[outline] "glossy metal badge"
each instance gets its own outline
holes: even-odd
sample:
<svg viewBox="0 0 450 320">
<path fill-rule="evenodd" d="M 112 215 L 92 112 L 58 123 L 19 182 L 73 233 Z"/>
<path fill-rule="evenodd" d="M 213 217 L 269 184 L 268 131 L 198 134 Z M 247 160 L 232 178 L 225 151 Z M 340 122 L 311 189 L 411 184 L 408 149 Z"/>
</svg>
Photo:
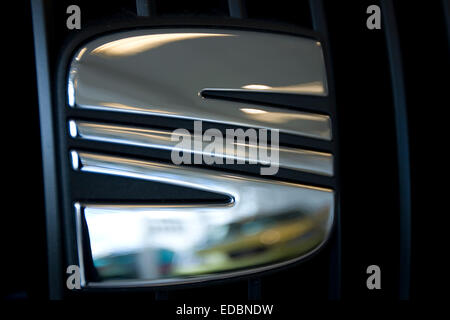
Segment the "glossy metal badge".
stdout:
<svg viewBox="0 0 450 320">
<path fill-rule="evenodd" d="M 334 195 L 333 190 L 291 183 L 254 178 L 202 169 L 181 167 L 173 165 L 91 153 L 71 151 L 73 168 L 82 172 L 112 175 L 160 182 L 222 194 L 228 198 L 227 202 L 210 204 L 199 203 L 195 204 L 101 204 L 80 202 L 75 204 L 78 236 L 78 249 L 83 276 L 85 272 L 84 260 L 87 254 L 92 261 L 98 277 L 89 286 L 119 286 L 154 285 L 195 282 L 252 273 L 295 261 L 318 249 L 327 240 L 333 223 Z M 90 248 L 90 252 L 84 252 L 85 248 Z"/>
<path fill-rule="evenodd" d="M 76 53 L 70 66 L 68 88 L 68 102 L 71 107 L 194 119 L 257 128 L 278 129 L 282 132 L 326 140 L 331 140 L 331 121 L 329 116 L 280 108 L 204 98 L 200 93 L 204 90 L 220 90 L 270 92 L 323 96 L 328 95 L 325 64 L 321 45 L 316 40 L 288 35 L 238 30 L 200 29 L 155 29 L 121 32 L 101 37 L 88 43 Z"/>
<path fill-rule="evenodd" d="M 205 147 L 200 148 L 203 151 L 196 151 L 192 146 L 189 148 L 183 148 L 177 147 L 178 138 L 182 135 L 167 130 L 142 128 L 129 126 L 72 120 L 69 123 L 69 132 L 72 138 L 87 140 L 129 145 L 168 150 L 173 151 L 205 154 Z M 333 156 L 329 153 L 301 149 L 297 148 L 279 147 L 278 148 L 270 147 L 270 151 L 279 153 L 279 160 L 276 164 L 278 167 L 328 176 L 333 176 Z M 259 154 L 259 150 L 263 146 L 253 145 L 244 141 L 245 148 L 241 149 L 237 147 L 238 143 L 234 142 L 230 149 L 224 148 L 222 153 L 215 153 L 214 156 L 235 161 L 239 159 L 249 162 L 254 161 L 260 164 L 264 164 L 261 160 L 253 156 Z M 202 143 L 207 146 L 207 141 Z"/>
<path fill-rule="evenodd" d="M 143 125 L 106 122 L 102 119 L 80 120 L 77 113 L 90 109 L 108 112 L 191 119 L 242 127 L 270 129 L 315 139 L 331 141 L 332 123 L 329 115 L 283 108 L 275 105 L 253 104 L 208 98 L 201 94 L 207 90 L 256 92 L 256 94 L 269 92 L 293 95 L 328 96 L 326 69 L 321 44 L 315 40 L 291 35 L 263 32 L 206 28 L 170 29 L 150 29 L 119 32 L 102 36 L 84 44 L 75 54 L 69 66 L 67 91 L 68 105 L 76 110 L 68 120 L 69 137 L 87 144 L 97 140 L 110 145 L 109 154 L 79 150 L 75 146 L 70 152 L 72 168 L 80 174 L 108 175 L 168 184 L 216 193 L 226 199 L 219 203 L 133 203 L 119 199 L 112 201 L 74 199 L 78 255 L 83 286 L 98 287 L 156 286 L 204 281 L 254 273 L 288 264 L 302 259 L 319 249 L 329 238 L 334 218 L 335 195 L 333 189 L 277 180 L 275 176 L 268 178 L 229 173 L 213 167 L 207 169 L 133 158 L 116 152 L 119 144 L 143 148 L 154 148 L 173 151 L 177 147 L 170 131 Z M 334 176 L 333 157 L 331 153 L 277 145 L 279 167 L 329 178 Z M 250 148 L 263 150 L 264 146 L 246 146 L 248 151 L 239 154 L 234 152 L 235 143 L 232 150 L 226 149 L 215 155 L 222 158 L 253 160 Z M 201 152 L 188 147 L 180 151 L 188 153 Z"/>
</svg>

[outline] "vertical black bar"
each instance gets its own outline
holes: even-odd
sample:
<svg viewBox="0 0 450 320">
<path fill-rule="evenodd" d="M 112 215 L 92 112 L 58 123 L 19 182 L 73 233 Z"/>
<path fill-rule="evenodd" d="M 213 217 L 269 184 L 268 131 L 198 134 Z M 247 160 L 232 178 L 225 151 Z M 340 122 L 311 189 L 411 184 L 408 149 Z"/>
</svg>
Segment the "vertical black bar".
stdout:
<svg viewBox="0 0 450 320">
<path fill-rule="evenodd" d="M 411 202 L 410 169 L 409 144 L 407 114 L 402 62 L 401 52 L 397 27 L 393 4 L 392 0 L 380 0 L 383 23 L 383 27 L 386 40 L 391 77 L 396 128 L 397 148 L 399 188 L 400 226 L 400 256 L 399 285 L 399 298 L 403 300 L 409 299 L 410 279 L 411 245 Z"/>
<path fill-rule="evenodd" d="M 251 301 L 260 300 L 261 298 L 261 279 L 259 278 L 253 278 L 248 280 L 248 300 L 253 300 Z"/>
<path fill-rule="evenodd" d="M 329 299 L 335 300 L 340 299 L 341 289 L 341 230 L 340 219 L 339 190 L 335 191 L 337 202 L 335 213 L 335 222 L 333 240 L 331 247 L 329 277 L 329 291 L 328 293 Z M 321 34 L 323 41 L 323 47 L 325 51 L 328 51 L 326 55 L 327 73 L 328 71 L 328 79 L 334 79 L 333 72 L 331 65 L 331 60 L 329 56 L 330 48 L 330 42 L 328 38 L 328 28 L 326 20 L 325 12 L 322 0 L 309 0 L 311 18 L 314 30 Z M 328 81 L 328 86 L 331 103 L 333 109 L 335 108 L 334 91 L 333 81 Z M 333 136 L 335 140 L 337 136 L 336 123 L 336 117 L 333 117 Z M 339 157 L 335 156 L 334 168 L 339 168 L 337 161 Z M 339 175 L 337 171 L 336 176 L 336 185 L 339 186 L 338 177 Z"/>
<path fill-rule="evenodd" d="M 62 298 L 61 244 L 59 211 L 58 206 L 58 191 L 56 174 L 57 170 L 56 162 L 55 151 L 51 97 L 51 84 L 49 63 L 48 56 L 48 30 L 46 16 L 47 5 L 45 5 L 43 0 L 31 0 L 35 55 L 40 124 L 42 156 L 45 203 L 47 238 L 48 271 L 49 287 L 49 298 L 53 300 Z"/>
<path fill-rule="evenodd" d="M 448 0 L 442 0 L 442 6 L 444 17 L 445 25 L 446 25 L 447 43 L 449 47 L 450 45 L 450 1 Z"/>
<path fill-rule="evenodd" d="M 237 18 L 245 18 L 247 15 L 244 0 L 228 0 L 228 4 L 230 17 Z"/>
</svg>

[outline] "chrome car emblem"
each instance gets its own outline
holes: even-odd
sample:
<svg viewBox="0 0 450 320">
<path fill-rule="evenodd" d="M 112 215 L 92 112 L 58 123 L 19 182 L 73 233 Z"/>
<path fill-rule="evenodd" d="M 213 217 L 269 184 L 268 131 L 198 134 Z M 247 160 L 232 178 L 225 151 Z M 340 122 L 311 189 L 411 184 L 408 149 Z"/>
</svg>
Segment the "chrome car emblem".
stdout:
<svg viewBox="0 0 450 320">
<path fill-rule="evenodd" d="M 177 30 L 169 29 L 155 29 L 118 33 L 101 37 L 88 43 L 76 53 L 70 68 L 68 90 L 68 104 L 76 108 L 91 109 L 184 118 L 231 124 L 247 127 L 277 129 L 283 132 L 326 140 L 331 140 L 331 119 L 326 115 L 297 111 L 267 106 L 209 99 L 202 96 L 202 90 L 223 90 L 289 93 L 323 96 L 328 94 L 324 59 L 321 45 L 316 40 L 285 35 L 238 30 L 190 29 Z"/>
<path fill-rule="evenodd" d="M 285 107 L 281 105 L 224 100 L 211 97 L 208 92 L 237 92 L 263 94 L 301 95 L 326 98 L 329 94 L 322 44 L 315 39 L 278 33 L 211 28 L 151 28 L 139 30 L 117 32 L 98 37 L 86 43 L 76 51 L 69 66 L 67 92 L 67 103 L 73 112 L 66 120 L 70 141 L 87 143 L 100 142 L 108 144 L 110 151 L 86 151 L 81 147 L 70 147 L 71 168 L 79 175 L 93 174 L 143 180 L 210 192 L 223 196 L 223 202 L 135 203 L 121 199 L 111 201 L 72 199 L 76 223 L 77 259 L 82 271 L 82 283 L 84 287 L 156 286 L 204 281 L 254 273 L 299 261 L 322 247 L 330 235 L 334 221 L 335 193 L 332 186 L 320 187 L 306 183 L 288 182 L 275 176 L 270 178 L 231 173 L 222 169 L 179 165 L 125 155 L 114 148 L 125 145 L 146 149 L 173 150 L 176 146 L 170 138 L 172 131 L 149 124 L 115 123 L 102 119 L 82 120 L 75 115 L 77 111 L 98 110 L 112 114 L 134 114 L 137 118 L 146 115 L 204 121 L 234 126 L 277 130 L 281 133 L 327 143 L 333 141 L 331 117 L 327 113 Z M 302 147 L 281 145 L 273 151 L 279 153 L 279 168 L 328 179 L 334 176 L 334 154 Z M 218 157 L 236 159 L 255 160 L 248 151 L 241 154 L 224 150 Z M 181 152 L 196 153 L 190 147 Z M 260 147 L 247 145 L 247 149 Z"/>
<path fill-rule="evenodd" d="M 92 257 L 100 279 L 109 279 L 96 286 L 127 285 L 127 282 L 113 279 L 126 277 L 150 284 L 158 284 L 172 282 L 203 280 L 230 276 L 219 272 L 234 271 L 233 275 L 255 272 L 256 267 L 265 268 L 263 264 L 285 264 L 302 258 L 322 245 L 329 235 L 333 220 L 334 199 L 332 190 L 291 183 L 258 179 L 236 175 L 119 157 L 72 151 L 74 169 L 89 172 L 162 182 L 202 190 L 217 192 L 228 197 L 228 201 L 220 204 L 191 204 L 143 205 L 76 203 L 76 207 L 79 248 L 79 256 L 83 257 L 83 240 L 81 234 L 84 219 L 86 224 Z M 170 267 L 163 268 L 164 263 Z"/>
</svg>

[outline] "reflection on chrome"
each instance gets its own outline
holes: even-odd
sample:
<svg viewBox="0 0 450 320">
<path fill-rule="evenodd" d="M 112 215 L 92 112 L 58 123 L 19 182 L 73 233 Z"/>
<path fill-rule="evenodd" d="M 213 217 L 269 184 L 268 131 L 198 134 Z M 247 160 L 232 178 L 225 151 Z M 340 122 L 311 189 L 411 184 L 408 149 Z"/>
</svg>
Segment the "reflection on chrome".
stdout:
<svg viewBox="0 0 450 320">
<path fill-rule="evenodd" d="M 93 49 L 91 54 L 111 56 L 128 56 L 141 53 L 147 50 L 155 49 L 155 48 L 178 41 L 192 39 L 196 39 L 204 37 L 215 37 L 234 36 L 230 34 L 204 33 L 171 33 L 169 34 L 158 34 L 138 36 L 126 38 L 110 42 Z"/>
<path fill-rule="evenodd" d="M 322 49 L 315 40 L 296 36 L 251 31 L 191 28 L 185 29 L 153 29 L 119 32 L 94 39 L 76 52 L 70 66 L 68 84 L 68 102 L 71 107 L 194 119 L 257 128 L 278 129 L 282 132 L 327 140 L 331 140 L 331 121 L 329 116 L 259 105 L 205 98 L 198 94 L 205 89 L 273 92 L 327 96 L 326 72 Z M 242 111 L 247 109 L 261 110 L 258 114 Z"/>
<path fill-rule="evenodd" d="M 300 94 L 302 93 L 307 94 L 311 94 L 315 93 L 319 95 L 324 94 L 324 88 L 321 82 L 316 81 L 316 82 L 296 84 L 284 86 L 273 87 L 265 85 L 251 84 L 243 86 L 242 85 L 242 89 L 264 92 L 278 92 L 295 93 Z M 207 90 L 213 90 L 236 91 L 246 91 L 240 89 L 236 90 L 234 89 L 226 89 L 208 88 Z"/>
<path fill-rule="evenodd" d="M 150 205 L 76 203 L 75 208 L 77 217 L 78 249 L 83 276 L 83 285 L 94 286 L 131 286 L 172 284 L 201 281 L 217 278 L 222 278 L 264 270 L 297 261 L 317 250 L 328 239 L 333 222 L 334 195 L 332 190 L 273 180 L 268 180 L 188 167 L 181 167 L 153 162 L 82 152 L 72 151 L 72 156 L 76 153 L 76 170 L 148 180 L 215 192 L 226 196 L 230 200 L 221 204 L 182 204 Z M 91 256 L 97 277 L 93 279 L 84 279 L 84 270 L 88 267 L 85 256 Z M 84 248 L 90 248 L 88 253 Z"/>
<path fill-rule="evenodd" d="M 171 139 L 171 137 L 182 135 L 163 130 L 148 129 L 119 125 L 105 124 L 74 120 L 69 121 L 69 132 L 72 137 L 82 139 L 139 146 L 169 150 L 177 149 L 180 151 L 194 153 L 193 145 L 188 149 L 182 149 L 176 146 L 179 139 Z M 332 154 L 299 149 L 281 147 L 277 150 L 271 150 L 271 152 L 279 152 L 279 160 L 278 167 L 324 175 L 329 176 L 333 176 L 333 159 Z M 250 149 L 257 149 L 262 147 L 247 143 L 244 148 L 236 148 L 236 141 L 233 148 L 227 149 L 225 145 L 222 154 L 215 153 L 215 156 L 235 160 L 240 159 L 262 163 L 258 158 L 259 151 L 250 151 Z M 206 141 L 204 144 L 201 150 L 205 150 Z M 203 154 L 207 151 L 196 152 Z M 251 156 L 256 154 L 256 158 Z"/>
</svg>

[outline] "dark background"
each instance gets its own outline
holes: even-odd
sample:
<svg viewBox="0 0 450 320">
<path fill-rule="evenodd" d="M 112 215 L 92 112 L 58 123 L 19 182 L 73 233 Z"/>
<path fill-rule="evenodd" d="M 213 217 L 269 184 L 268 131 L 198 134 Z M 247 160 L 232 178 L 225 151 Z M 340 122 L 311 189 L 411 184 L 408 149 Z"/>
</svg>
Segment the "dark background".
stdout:
<svg viewBox="0 0 450 320">
<path fill-rule="evenodd" d="M 399 229 L 399 191 L 397 146 L 391 78 L 384 30 L 367 30 L 366 25 L 366 7 L 379 1 L 324 1 L 336 95 L 340 160 L 341 262 L 340 299 L 395 300 L 399 298 Z M 3 205 L 1 225 L 1 294 L 4 299 L 48 299 L 47 257 L 42 172 L 42 161 L 31 11 L 29 1 L 16 1 L 3 4 L 2 35 L 3 86 L 2 133 Z M 438 130 L 443 129 L 436 120 L 448 105 L 448 9 L 444 10 L 444 1 L 423 2 L 393 1 L 398 25 L 405 82 L 410 144 L 412 208 L 411 300 L 440 298 L 437 288 L 446 274 L 443 266 L 446 250 L 438 251 L 436 227 L 445 211 L 438 206 L 444 201 L 433 192 L 437 187 L 429 177 L 440 176 L 446 158 L 434 148 Z M 261 298 L 269 300 L 326 299 L 329 279 L 321 277 L 327 270 L 327 259 L 322 255 L 297 267 L 265 276 L 261 282 Z M 135 19 L 135 1 L 53 1 L 53 13 L 49 22 L 53 37 L 50 49 L 50 64 L 54 75 L 60 53 L 72 31 L 66 29 L 66 7 L 71 4 L 78 4 L 82 12 L 82 28 L 101 19 Z M 297 26 L 312 29 L 308 2 L 302 0 L 294 5 L 293 1 L 247 1 L 248 18 Z M 119 297 L 154 298 L 161 294 L 180 301 L 211 298 L 211 291 L 218 298 L 247 299 L 247 279 L 215 285 L 213 289 L 189 288 L 160 292 L 117 293 Z M 227 1 L 156 1 L 156 11 L 161 17 L 187 15 L 217 17 L 228 16 Z M 382 271 L 382 291 L 368 291 L 365 284 L 367 265 L 378 264 Z M 102 297 L 103 293 L 95 293 L 95 297 Z"/>
</svg>

